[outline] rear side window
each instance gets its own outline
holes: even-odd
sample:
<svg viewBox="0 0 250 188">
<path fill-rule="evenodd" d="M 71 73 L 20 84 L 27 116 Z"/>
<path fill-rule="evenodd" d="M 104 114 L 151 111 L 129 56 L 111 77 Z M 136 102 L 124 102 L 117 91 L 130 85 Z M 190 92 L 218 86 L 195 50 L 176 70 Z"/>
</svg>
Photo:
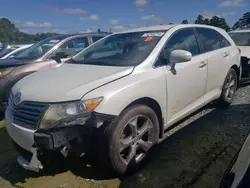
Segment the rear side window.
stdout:
<svg viewBox="0 0 250 188">
<path fill-rule="evenodd" d="M 198 38 L 201 44 L 202 46 L 203 44 L 204 52 L 208 52 L 213 51 L 219 49 L 220 49 L 220 42 L 217 35 L 216 31 L 212 30 L 213 29 L 203 28 L 196 28 L 197 34 L 198 34 Z"/>
<path fill-rule="evenodd" d="M 99 40 L 103 38 L 103 36 L 93 36 L 92 39 L 93 43 L 94 43 Z"/>
<path fill-rule="evenodd" d="M 221 47 L 222 48 L 226 47 L 231 46 L 231 44 L 224 36 L 217 32 L 218 37 Z"/>
</svg>

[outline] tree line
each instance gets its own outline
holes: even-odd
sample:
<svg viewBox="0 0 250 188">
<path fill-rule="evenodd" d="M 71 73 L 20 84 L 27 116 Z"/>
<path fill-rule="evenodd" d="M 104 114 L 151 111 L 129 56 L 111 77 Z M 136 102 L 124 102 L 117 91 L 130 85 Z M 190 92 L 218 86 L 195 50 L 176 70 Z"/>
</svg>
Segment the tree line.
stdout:
<svg viewBox="0 0 250 188">
<path fill-rule="evenodd" d="M 0 42 L 3 43 L 33 43 L 49 37 L 52 36 L 57 35 L 57 33 L 48 32 L 46 33 L 28 34 L 20 31 L 11 21 L 6 18 L 1 18 L 0 21 Z M 221 28 L 227 31 L 245 28 L 250 28 L 250 12 L 247 12 L 234 24 L 232 28 L 230 28 L 225 19 L 225 18 L 214 16 L 210 19 L 205 17 L 201 15 L 198 15 L 197 19 L 193 22 L 196 24 L 202 24 L 214 26 Z M 188 20 L 184 20 L 183 19 L 182 24 L 188 24 Z M 97 32 L 102 32 L 99 28 Z M 169 23 L 172 24 L 174 23 Z"/>
<path fill-rule="evenodd" d="M 0 42 L 3 43 L 33 43 L 41 40 L 54 35 L 57 35 L 57 33 L 52 33 L 48 32 L 46 33 L 28 34 L 20 31 L 11 21 L 6 18 L 1 18 L 0 21 Z"/>
<path fill-rule="evenodd" d="M 243 16 L 234 24 L 232 28 L 230 28 L 225 19 L 225 18 L 220 17 L 216 16 L 214 16 L 210 19 L 205 17 L 201 15 L 198 15 L 197 19 L 193 22 L 196 24 L 200 24 L 209 25 L 221 28 L 227 31 L 233 30 L 246 28 L 250 28 L 250 12 L 246 12 L 248 13 L 243 14 Z M 182 24 L 188 24 L 188 21 L 183 19 Z"/>
</svg>

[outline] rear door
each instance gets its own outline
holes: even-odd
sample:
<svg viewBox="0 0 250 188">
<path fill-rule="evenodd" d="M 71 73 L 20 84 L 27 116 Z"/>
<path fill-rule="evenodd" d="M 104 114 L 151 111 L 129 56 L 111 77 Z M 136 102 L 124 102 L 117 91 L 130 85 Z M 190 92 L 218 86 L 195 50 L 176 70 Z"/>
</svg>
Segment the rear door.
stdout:
<svg viewBox="0 0 250 188">
<path fill-rule="evenodd" d="M 218 35 L 218 34 L 215 30 L 208 28 L 196 28 L 197 37 L 203 49 L 203 55 L 208 61 L 208 67 L 207 69 L 208 73 L 206 87 L 205 92 L 205 96 L 204 100 L 206 101 L 208 100 L 212 100 L 220 96 L 221 91 L 221 87 L 224 81 L 224 79 L 222 75 L 224 75 L 224 66 L 226 62 L 230 59 L 230 55 L 227 47 L 223 48 L 222 49 L 220 41 Z"/>
</svg>

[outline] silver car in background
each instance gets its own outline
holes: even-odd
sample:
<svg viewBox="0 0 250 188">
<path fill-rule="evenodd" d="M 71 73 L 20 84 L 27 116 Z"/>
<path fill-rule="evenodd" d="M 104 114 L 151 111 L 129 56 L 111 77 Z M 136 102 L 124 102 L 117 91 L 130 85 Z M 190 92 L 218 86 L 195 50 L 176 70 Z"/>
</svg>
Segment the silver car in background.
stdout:
<svg viewBox="0 0 250 188">
<path fill-rule="evenodd" d="M 4 49 L 0 52 L 0 59 L 14 58 L 16 56 L 20 54 L 25 50 L 33 45 L 34 44 L 15 44 L 13 45 L 9 45 Z"/>
</svg>

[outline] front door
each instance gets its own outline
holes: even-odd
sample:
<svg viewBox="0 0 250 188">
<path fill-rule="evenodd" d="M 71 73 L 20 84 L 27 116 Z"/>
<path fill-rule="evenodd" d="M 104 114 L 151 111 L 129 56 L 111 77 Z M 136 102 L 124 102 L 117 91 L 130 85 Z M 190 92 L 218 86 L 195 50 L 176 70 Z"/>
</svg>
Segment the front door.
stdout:
<svg viewBox="0 0 250 188">
<path fill-rule="evenodd" d="M 84 49 L 89 45 L 88 37 L 82 36 L 83 37 L 79 37 L 68 40 L 62 44 L 49 55 L 48 59 L 52 58 L 52 57 L 56 56 L 57 53 L 63 52 L 65 53 L 67 57 L 63 58 L 61 58 L 61 62 L 64 62 Z"/>
<path fill-rule="evenodd" d="M 200 50 L 194 32 L 193 28 L 186 28 L 178 31 L 169 39 L 164 48 L 165 54 L 168 60 L 170 53 L 174 50 L 184 50 L 188 51 L 192 53 L 192 60 L 188 62 L 178 63 L 174 66 L 174 71 L 169 69 L 168 66 L 164 67 L 166 72 L 167 88 L 167 123 L 168 125 L 172 124 L 176 122 L 188 114 L 189 114 L 204 104 L 203 96 L 205 92 L 207 73 L 207 59 L 204 58 L 203 55 L 200 55 Z"/>
</svg>

